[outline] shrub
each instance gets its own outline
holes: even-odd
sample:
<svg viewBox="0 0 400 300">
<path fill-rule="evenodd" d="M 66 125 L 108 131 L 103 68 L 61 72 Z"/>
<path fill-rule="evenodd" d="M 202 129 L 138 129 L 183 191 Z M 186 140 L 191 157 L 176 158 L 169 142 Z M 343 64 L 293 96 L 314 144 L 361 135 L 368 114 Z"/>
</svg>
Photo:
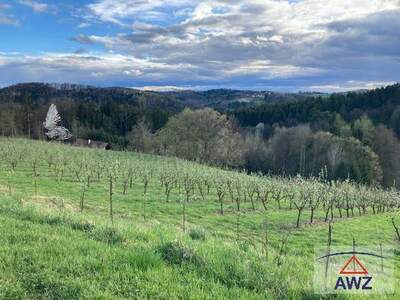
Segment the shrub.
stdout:
<svg viewBox="0 0 400 300">
<path fill-rule="evenodd" d="M 116 244 L 121 243 L 125 240 L 124 239 L 123 235 L 119 233 L 117 229 L 112 227 L 107 227 L 103 228 L 100 228 L 96 229 L 91 232 L 90 233 L 90 237 L 94 239 L 95 240 L 103 242 L 110 244 Z"/>
<path fill-rule="evenodd" d="M 163 259 L 170 264 L 176 265 L 191 264 L 196 265 L 194 266 L 199 266 L 203 264 L 202 258 L 197 255 L 193 250 L 179 241 L 172 241 L 162 246 L 159 251 Z"/>
<path fill-rule="evenodd" d="M 71 223 L 71 227 L 72 229 L 81 231 L 86 232 L 91 232 L 95 229 L 95 225 L 93 223 L 86 221 L 82 221 L 84 222 L 73 222 Z"/>
<path fill-rule="evenodd" d="M 204 230 L 200 229 L 190 229 L 189 234 L 192 240 L 200 240 L 204 241 L 206 238 L 206 234 Z"/>
</svg>

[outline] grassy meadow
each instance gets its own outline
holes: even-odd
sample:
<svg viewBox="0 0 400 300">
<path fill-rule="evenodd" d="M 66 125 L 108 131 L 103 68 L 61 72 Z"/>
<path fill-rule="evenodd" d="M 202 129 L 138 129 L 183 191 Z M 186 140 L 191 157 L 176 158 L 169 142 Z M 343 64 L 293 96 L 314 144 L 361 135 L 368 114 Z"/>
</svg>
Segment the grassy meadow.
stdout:
<svg viewBox="0 0 400 300">
<path fill-rule="evenodd" d="M 270 200 L 263 204 L 259 200 L 250 201 L 249 193 L 244 192 L 247 182 L 253 183 L 252 175 L 217 169 L 176 159 L 135 153 L 92 150 L 35 141 L 0 139 L 0 299 L 274 299 L 358 299 L 357 296 L 335 295 L 315 295 L 313 289 L 314 247 L 327 245 L 329 224 L 325 220 L 326 213 L 320 203 L 315 210 L 313 222 L 309 223 L 311 211 L 305 208 L 301 214 L 298 229 L 296 223 L 298 212 L 286 196 L 281 197 L 279 202 Z M 365 214 L 355 212 L 348 217 L 344 212 L 341 218 L 336 210 L 332 210 L 333 223 L 332 245 L 351 246 L 354 239 L 358 245 L 391 245 L 395 247 L 396 281 L 399 283 L 400 249 L 390 217 L 394 217 L 400 225 L 400 219 L 394 209 L 387 209 L 375 214 L 368 208 Z M 228 178 L 242 186 L 240 206 L 229 195 L 228 188 L 218 189 L 218 184 Z M 293 189 L 293 198 L 299 197 L 295 181 L 268 178 L 256 183 Z M 400 299 L 400 290 L 391 295 L 375 295 L 371 299 Z M 172 187 L 167 199 L 165 189 L 168 179 Z M 225 193 L 221 202 L 218 191 Z"/>
</svg>

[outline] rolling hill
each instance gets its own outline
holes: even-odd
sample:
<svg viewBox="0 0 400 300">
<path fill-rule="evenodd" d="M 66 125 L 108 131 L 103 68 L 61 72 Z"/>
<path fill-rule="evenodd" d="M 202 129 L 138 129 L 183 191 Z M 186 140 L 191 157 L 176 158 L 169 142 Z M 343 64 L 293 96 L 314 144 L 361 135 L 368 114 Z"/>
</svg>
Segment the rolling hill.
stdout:
<svg viewBox="0 0 400 300">
<path fill-rule="evenodd" d="M 81 149 L 49 143 L 18 140 L 0 139 L 1 170 L 0 175 L 0 269 L 0 299 L 77 299 L 86 298 L 119 299 L 123 298 L 152 299 L 287 299 L 293 298 L 321 299 L 313 291 L 314 247 L 327 245 L 329 223 L 324 220 L 328 193 L 323 184 L 324 198 L 315 208 L 313 222 L 309 222 L 311 215 L 309 204 L 317 198 L 307 198 L 306 205 L 296 227 L 297 209 L 302 193 L 318 187 L 318 183 L 299 179 L 289 179 L 249 176 L 244 174 L 207 167 L 177 159 L 122 152 Z M 349 186 L 361 202 L 354 202 L 352 208 L 335 204 L 330 221 L 333 225 L 332 246 L 352 247 L 353 239 L 358 247 L 383 244 L 395 247 L 394 263 L 398 270 L 400 263 L 398 243 L 391 221 L 399 222 L 396 210 L 399 202 L 382 202 L 382 199 L 399 199 L 379 191 L 377 196 L 365 196 L 368 201 L 380 199 L 380 211 L 372 210 L 373 202 L 363 202 L 364 190 L 356 186 Z M 250 198 L 252 188 L 270 191 L 271 198 Z M 362 299 L 354 295 L 326 295 L 325 299 Z M 228 182 L 235 185 L 235 192 L 231 199 Z M 384 299 L 398 299 L 399 290 L 393 295 L 386 295 Z M 365 212 L 356 210 L 363 203 L 367 205 Z M 400 277 L 397 270 L 394 278 L 397 285 Z M 219 199 L 220 191 L 225 191 L 225 197 Z M 377 294 L 374 299 L 382 299 L 382 295 Z"/>
</svg>

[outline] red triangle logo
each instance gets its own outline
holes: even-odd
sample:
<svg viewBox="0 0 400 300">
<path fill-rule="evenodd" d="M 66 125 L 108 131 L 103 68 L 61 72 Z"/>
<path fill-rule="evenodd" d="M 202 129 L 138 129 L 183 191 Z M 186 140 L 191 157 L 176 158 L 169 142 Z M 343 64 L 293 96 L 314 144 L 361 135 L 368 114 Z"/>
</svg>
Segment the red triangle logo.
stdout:
<svg viewBox="0 0 400 300">
<path fill-rule="evenodd" d="M 339 274 L 344 275 L 366 275 L 368 274 L 368 270 L 365 267 L 361 262 L 354 254 L 349 260 L 347 260 L 345 264 L 339 273 Z M 353 261 L 354 264 L 353 269 L 348 268 L 349 266 Z M 359 268 L 357 270 L 355 266 L 356 264 Z"/>
</svg>

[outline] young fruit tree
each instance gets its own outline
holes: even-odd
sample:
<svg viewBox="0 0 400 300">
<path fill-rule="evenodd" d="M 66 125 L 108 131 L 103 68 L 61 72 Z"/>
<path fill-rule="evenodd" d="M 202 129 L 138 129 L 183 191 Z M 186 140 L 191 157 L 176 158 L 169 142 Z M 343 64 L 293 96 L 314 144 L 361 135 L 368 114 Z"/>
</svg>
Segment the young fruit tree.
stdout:
<svg viewBox="0 0 400 300">
<path fill-rule="evenodd" d="M 108 166 L 107 171 L 108 182 L 109 188 L 108 187 L 109 197 L 109 215 L 111 223 L 112 225 L 114 220 L 113 215 L 113 197 L 114 193 L 113 189 L 114 185 L 118 178 L 120 173 L 120 169 L 121 164 L 120 161 L 116 160 L 111 162 Z"/>
<path fill-rule="evenodd" d="M 222 215 L 224 214 L 223 205 L 224 196 L 225 196 L 227 190 L 227 186 L 225 180 L 222 178 L 217 178 L 216 181 L 216 191 L 218 199 L 220 206 L 220 214 Z"/>
</svg>

